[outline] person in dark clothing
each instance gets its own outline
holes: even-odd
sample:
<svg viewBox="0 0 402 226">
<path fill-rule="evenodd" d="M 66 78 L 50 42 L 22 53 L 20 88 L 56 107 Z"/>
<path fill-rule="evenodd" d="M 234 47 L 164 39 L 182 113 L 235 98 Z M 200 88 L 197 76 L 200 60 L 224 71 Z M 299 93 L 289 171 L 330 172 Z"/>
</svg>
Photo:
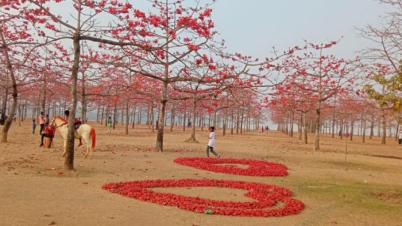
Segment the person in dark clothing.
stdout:
<svg viewBox="0 0 402 226">
<path fill-rule="evenodd" d="M 45 119 L 45 126 L 49 125 L 49 116 L 50 115 L 46 114 Z"/>
<path fill-rule="evenodd" d="M 78 128 L 82 123 L 79 119 L 75 118 L 74 121 L 74 125 L 75 133 L 77 133 L 77 131 L 76 131 Z M 69 110 L 66 110 L 65 113 L 66 119 L 68 123 L 69 120 Z M 83 145 L 82 143 L 82 139 L 80 137 L 79 139 L 79 145 L 76 147 L 79 147 Z"/>
</svg>

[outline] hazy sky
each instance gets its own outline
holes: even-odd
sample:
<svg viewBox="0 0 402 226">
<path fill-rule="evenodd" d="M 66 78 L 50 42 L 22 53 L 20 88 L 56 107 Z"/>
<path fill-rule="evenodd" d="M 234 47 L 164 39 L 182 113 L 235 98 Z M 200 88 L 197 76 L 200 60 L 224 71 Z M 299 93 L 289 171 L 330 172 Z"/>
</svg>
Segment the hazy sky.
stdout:
<svg viewBox="0 0 402 226">
<path fill-rule="evenodd" d="M 285 50 L 296 45 L 303 45 L 303 38 L 318 44 L 325 42 L 339 39 L 344 36 L 341 42 L 333 51 L 340 57 L 352 58 L 356 51 L 371 43 L 366 40 L 358 38 L 355 27 L 363 27 L 368 24 L 379 24 L 381 20 L 378 16 L 383 15 L 390 10 L 385 5 L 381 5 L 375 0 L 218 0 L 213 6 L 213 19 L 217 29 L 225 40 L 230 52 L 236 51 L 248 55 L 259 57 L 271 56 L 270 52 L 274 45 L 279 50 Z M 148 0 L 129 0 L 133 7 L 148 12 L 151 4 Z M 61 3 L 54 8 L 57 13 L 67 17 L 70 12 Z M 192 5 L 193 0 L 185 0 L 185 5 Z M 64 3 L 71 9 L 71 1 Z M 213 0 L 202 0 L 202 2 L 209 2 Z M 107 18 L 102 18 L 107 21 Z"/>
<path fill-rule="evenodd" d="M 380 15 L 384 15 L 389 9 L 384 5 L 380 5 L 377 1 L 371 0 L 251 0 L 218 0 L 214 6 L 213 17 L 217 29 L 227 41 L 227 45 L 232 51 L 236 50 L 242 53 L 260 57 L 266 56 L 270 52 L 272 46 L 276 46 L 278 49 L 283 50 L 289 47 L 303 44 L 303 38 L 316 43 L 320 43 L 332 40 L 336 40 L 343 36 L 341 43 L 333 50 L 338 56 L 348 58 L 353 57 L 356 51 L 371 43 L 363 39 L 358 38 L 355 27 L 363 27 L 368 24 L 378 24 L 381 22 Z"/>
</svg>

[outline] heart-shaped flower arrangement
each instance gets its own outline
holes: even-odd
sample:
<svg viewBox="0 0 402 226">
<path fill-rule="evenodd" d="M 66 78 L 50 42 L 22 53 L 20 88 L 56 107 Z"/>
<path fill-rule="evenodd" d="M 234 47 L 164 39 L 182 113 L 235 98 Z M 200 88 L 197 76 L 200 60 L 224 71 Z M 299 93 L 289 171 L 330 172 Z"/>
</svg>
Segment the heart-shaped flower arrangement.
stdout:
<svg viewBox="0 0 402 226">
<path fill-rule="evenodd" d="M 178 158 L 173 161 L 179 164 L 192 167 L 199 169 L 205 170 L 222 173 L 241 175 L 250 176 L 284 176 L 288 175 L 286 166 L 281 164 L 259 160 L 243 159 L 221 158 Z M 245 169 L 228 165 L 219 165 L 222 164 L 235 164 L 248 165 L 249 167 Z"/>
<path fill-rule="evenodd" d="M 200 213 L 234 216 L 256 216 L 261 217 L 294 215 L 300 213 L 304 208 L 304 204 L 299 200 L 288 198 L 293 194 L 290 190 L 276 186 L 259 183 L 238 181 L 215 180 L 203 179 L 183 179 L 179 180 L 153 180 L 111 183 L 104 185 L 102 188 L 114 193 L 144 201 L 155 203 L 166 206 L 174 206 L 183 209 Z M 243 189 L 248 191 L 244 196 L 257 200 L 250 202 L 220 201 L 195 197 L 189 197 L 167 193 L 155 192 L 149 189 L 160 187 L 164 188 L 169 187 L 218 187 L 239 189 Z M 284 203 L 278 207 L 278 203 Z"/>
</svg>

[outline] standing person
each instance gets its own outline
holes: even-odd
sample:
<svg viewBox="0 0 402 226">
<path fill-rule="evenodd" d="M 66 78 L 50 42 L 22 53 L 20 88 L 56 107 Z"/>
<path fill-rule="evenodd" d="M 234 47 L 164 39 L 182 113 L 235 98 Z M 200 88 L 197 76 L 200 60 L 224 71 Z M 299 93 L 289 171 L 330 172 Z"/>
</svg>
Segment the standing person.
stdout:
<svg viewBox="0 0 402 226">
<path fill-rule="evenodd" d="M 40 131 L 39 133 L 41 136 L 44 129 L 45 125 L 45 117 L 43 112 L 41 112 L 39 117 Z"/>
<path fill-rule="evenodd" d="M 402 132 L 401 127 L 398 132 L 398 142 L 400 146 L 402 143 Z"/>
<path fill-rule="evenodd" d="M 264 126 L 262 126 L 261 131 L 263 134 L 264 132 Z"/>
<path fill-rule="evenodd" d="M 13 120 L 14 120 L 15 123 L 16 121 L 17 116 L 15 112 L 14 116 Z"/>
<path fill-rule="evenodd" d="M 220 156 L 222 156 L 214 151 L 215 139 L 215 131 L 214 133 L 215 128 L 214 127 L 210 127 L 209 130 L 210 131 L 209 140 L 206 151 L 207 153 L 207 157 L 209 157 L 209 151 L 214 154 L 218 159 Z"/>
<path fill-rule="evenodd" d="M 52 125 L 47 125 L 44 130 L 44 132 L 41 136 L 41 143 L 39 147 L 42 147 L 44 145 L 43 140 L 44 142 L 44 137 L 46 137 L 50 138 L 50 142 L 49 147 L 51 146 L 54 136 L 54 135 L 56 131 L 56 127 L 55 127 Z"/>
<path fill-rule="evenodd" d="M 33 119 L 32 126 L 32 134 L 35 134 L 36 125 L 36 121 L 37 120 Z"/>
<path fill-rule="evenodd" d="M 4 125 L 5 117 L 5 116 L 0 110 L 0 125 Z"/>
<path fill-rule="evenodd" d="M 74 120 L 74 123 L 75 121 L 74 126 L 75 134 L 77 134 L 77 131 L 76 131 L 78 127 L 82 124 L 81 121 L 76 118 Z M 66 119 L 68 123 L 69 120 L 69 110 L 66 110 L 65 113 Z M 79 147 L 83 145 L 82 143 L 82 139 L 80 137 L 79 139 L 79 145 L 76 147 Z"/>
<path fill-rule="evenodd" d="M 46 114 L 45 119 L 45 126 L 49 125 L 49 116 L 50 115 Z"/>
<path fill-rule="evenodd" d="M 110 115 L 107 122 L 108 132 L 106 133 L 110 134 L 111 132 L 112 124 L 112 120 Z"/>
</svg>

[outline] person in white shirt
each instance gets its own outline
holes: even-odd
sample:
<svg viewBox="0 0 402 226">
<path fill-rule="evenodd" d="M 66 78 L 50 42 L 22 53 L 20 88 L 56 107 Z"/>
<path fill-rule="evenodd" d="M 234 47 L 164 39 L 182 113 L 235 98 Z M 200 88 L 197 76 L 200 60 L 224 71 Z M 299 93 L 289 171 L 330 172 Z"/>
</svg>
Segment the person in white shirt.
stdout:
<svg viewBox="0 0 402 226">
<path fill-rule="evenodd" d="M 209 140 L 206 151 L 207 153 L 207 157 L 209 157 L 209 152 L 210 150 L 212 154 L 214 154 L 218 159 L 220 156 L 220 155 L 214 151 L 215 139 L 215 131 L 214 133 L 215 128 L 214 127 L 210 127 L 209 130 L 210 131 Z"/>
<path fill-rule="evenodd" d="M 402 130 L 399 130 L 398 135 L 398 143 L 401 144 L 402 144 Z M 400 129 L 401 129 L 401 128 L 400 127 Z"/>
</svg>

